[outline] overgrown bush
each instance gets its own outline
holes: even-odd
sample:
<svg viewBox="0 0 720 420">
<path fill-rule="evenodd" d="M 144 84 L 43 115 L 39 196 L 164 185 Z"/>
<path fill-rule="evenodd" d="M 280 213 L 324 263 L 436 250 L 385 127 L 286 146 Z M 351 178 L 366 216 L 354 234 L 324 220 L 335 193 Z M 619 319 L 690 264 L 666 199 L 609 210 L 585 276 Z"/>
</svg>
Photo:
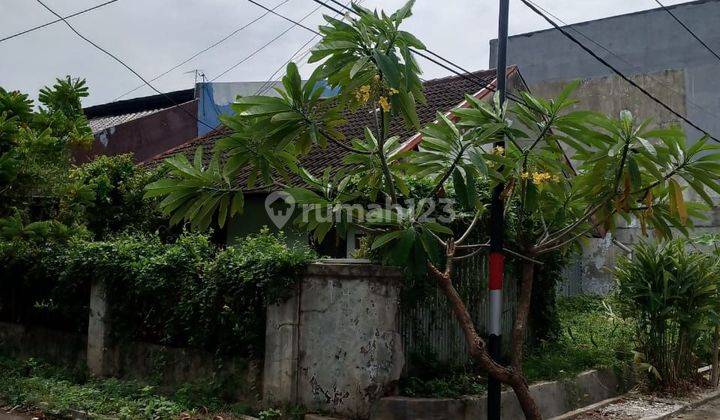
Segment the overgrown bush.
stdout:
<svg viewBox="0 0 720 420">
<path fill-rule="evenodd" d="M 83 372 L 73 371 L 46 363 L 38 359 L 18 360 L 0 355 L 0 404 L 19 408 L 40 409 L 50 418 L 76 418 L 75 410 L 88 412 L 90 418 L 146 419 L 150 420 L 188 418 L 220 418 L 207 413 L 208 411 L 218 413 L 236 415 L 252 413 L 251 407 L 240 403 L 232 403 L 218 399 L 215 392 L 209 394 L 197 391 L 198 387 L 195 383 L 188 383 L 182 388 L 169 395 L 162 394 L 154 387 L 140 382 L 119 380 L 114 378 L 104 379 L 91 379 Z"/>
<path fill-rule="evenodd" d="M 122 235 L 107 241 L 92 241 L 73 239 L 65 243 L 33 243 L 26 241 L 0 242 L 0 264 L 12 273 L 14 281 L 3 281 L 0 290 L 0 317 L 16 322 L 35 323 L 83 332 L 87 327 L 87 311 L 89 286 L 94 281 L 106 283 L 110 297 L 112 330 L 117 341 L 140 340 L 175 346 L 191 346 L 234 355 L 256 356 L 262 353 L 264 341 L 265 305 L 286 297 L 313 256 L 309 250 L 286 247 L 283 236 L 264 232 L 241 240 L 237 246 L 222 248 L 215 247 L 206 235 L 185 233 L 172 243 L 163 243 L 157 235 Z"/>
<path fill-rule="evenodd" d="M 157 209 L 155 200 L 144 198 L 144 186 L 160 177 L 162 170 L 149 170 L 136 164 L 131 154 L 114 156 L 100 156 L 92 161 L 70 169 L 69 180 L 76 185 L 75 190 L 83 193 L 67 194 L 61 201 L 61 207 L 76 209 L 80 213 L 75 218 L 81 223 L 87 226 L 88 230 L 98 239 L 104 238 L 110 235 L 129 230 L 146 232 L 165 231 L 167 227 L 167 220 Z"/>
<path fill-rule="evenodd" d="M 686 241 L 676 240 L 661 244 L 643 243 L 634 248 L 632 257 L 620 259 L 614 272 L 617 284 L 616 295 L 622 314 L 634 319 L 637 347 L 636 360 L 641 368 L 648 373 L 651 385 L 666 387 L 676 386 L 693 379 L 697 374 L 698 361 L 696 357 L 699 337 L 712 327 L 710 321 L 718 309 L 718 285 L 719 277 L 718 262 L 702 253 L 688 250 Z"/>
</svg>

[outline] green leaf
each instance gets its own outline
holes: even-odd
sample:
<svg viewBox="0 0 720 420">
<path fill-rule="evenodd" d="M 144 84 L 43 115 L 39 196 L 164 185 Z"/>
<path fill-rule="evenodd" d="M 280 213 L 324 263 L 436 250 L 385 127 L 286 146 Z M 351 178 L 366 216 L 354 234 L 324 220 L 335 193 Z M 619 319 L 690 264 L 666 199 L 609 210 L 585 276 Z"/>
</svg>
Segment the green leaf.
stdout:
<svg viewBox="0 0 720 420">
<path fill-rule="evenodd" d="M 390 86 L 393 87 L 398 88 L 400 84 L 400 70 L 398 66 L 398 63 L 391 58 L 387 55 L 377 50 L 373 50 L 373 56 L 378 67 Z"/>
<path fill-rule="evenodd" d="M 453 235 L 454 232 L 448 227 L 443 225 L 436 222 L 425 222 L 421 225 L 431 231 L 438 233 L 450 235 Z"/>
<path fill-rule="evenodd" d="M 327 201 L 314 192 L 304 188 L 288 188 L 284 191 L 292 196 L 296 203 L 301 204 L 317 204 L 324 203 Z"/>
<path fill-rule="evenodd" d="M 371 251 L 377 249 L 398 238 L 402 235 L 404 231 L 393 231 L 388 233 L 381 235 L 375 238 L 371 247 Z"/>
<path fill-rule="evenodd" d="M 244 205 L 244 197 L 243 192 L 239 191 L 234 194 L 231 202 L 230 209 L 230 216 L 233 216 L 239 212 L 242 213 Z"/>
<path fill-rule="evenodd" d="M 454 188 L 458 199 L 462 207 L 466 209 L 470 207 L 467 188 L 466 183 L 460 171 L 456 168 L 452 173 L 453 183 Z"/>
<path fill-rule="evenodd" d="M 368 56 L 364 56 L 357 60 L 353 66 L 350 71 L 350 78 L 352 79 L 358 72 L 362 70 L 369 60 L 370 59 Z"/>
<path fill-rule="evenodd" d="M 668 182 L 670 193 L 670 198 L 672 206 L 673 211 L 678 215 L 683 225 L 687 223 L 688 215 L 687 207 L 682 194 L 682 189 L 676 180 L 671 177 Z"/>
</svg>

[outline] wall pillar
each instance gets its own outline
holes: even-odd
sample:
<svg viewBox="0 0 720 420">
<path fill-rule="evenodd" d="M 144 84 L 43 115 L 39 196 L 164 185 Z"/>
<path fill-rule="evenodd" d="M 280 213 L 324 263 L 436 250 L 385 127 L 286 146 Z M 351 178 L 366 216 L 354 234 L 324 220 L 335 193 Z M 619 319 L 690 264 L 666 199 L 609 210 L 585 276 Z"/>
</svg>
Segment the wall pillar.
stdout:
<svg viewBox="0 0 720 420">
<path fill-rule="evenodd" d="M 302 404 L 312 411 L 321 411 L 354 418 L 369 418 L 372 403 L 383 396 L 393 394 L 404 364 L 404 357 L 399 326 L 399 292 L 403 275 L 397 269 L 375 265 L 359 260 L 325 260 L 309 266 L 294 298 L 283 304 L 269 307 L 266 342 L 264 389 L 265 402 Z"/>
<path fill-rule="evenodd" d="M 87 340 L 87 366 L 89 373 L 93 376 L 100 377 L 109 375 L 109 339 L 110 327 L 107 294 L 105 285 L 101 282 L 93 282 L 90 291 L 89 318 Z"/>
<path fill-rule="evenodd" d="M 266 406 L 273 406 L 285 403 L 293 403 L 297 401 L 297 384 L 299 319 L 299 298 L 297 290 L 295 295 L 286 301 L 268 306 L 267 311 L 265 351 L 263 371 L 263 401 Z"/>
</svg>

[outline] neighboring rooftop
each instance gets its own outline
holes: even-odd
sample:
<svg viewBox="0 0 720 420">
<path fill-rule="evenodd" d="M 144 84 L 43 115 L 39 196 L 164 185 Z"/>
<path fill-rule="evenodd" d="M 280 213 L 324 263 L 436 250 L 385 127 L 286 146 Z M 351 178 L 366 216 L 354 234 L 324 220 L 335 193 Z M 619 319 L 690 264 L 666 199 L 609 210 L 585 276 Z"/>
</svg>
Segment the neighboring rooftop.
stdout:
<svg viewBox="0 0 720 420">
<path fill-rule="evenodd" d="M 417 109 L 420 125 L 426 125 L 436 120 L 436 112 L 446 112 L 461 104 L 465 98 L 465 94 L 473 95 L 483 90 L 478 83 L 467 77 L 454 76 L 424 81 L 424 93 L 427 100 L 426 104 L 418 104 Z M 192 156 L 198 147 L 204 147 L 205 159 L 210 160 L 213 144 L 218 140 L 229 135 L 230 131 L 227 127 L 222 127 L 211 132 L 165 152 L 145 162 L 150 166 L 156 165 L 166 158 L 182 152 L 188 156 Z M 303 159 L 306 168 L 315 173 L 321 173 L 324 168 L 342 166 L 342 159 L 347 154 L 346 150 L 332 143 L 328 143 L 327 147 L 323 149 L 316 147 Z M 363 136 L 364 127 L 371 126 L 372 114 L 365 109 L 347 115 L 347 123 L 341 128 L 347 139 L 358 138 Z M 418 132 L 408 127 L 399 116 L 391 121 L 389 131 L 391 135 L 398 135 L 405 141 Z M 473 77 L 480 79 L 487 84 L 491 84 L 495 79 L 496 71 L 492 70 L 472 72 Z"/>
<path fill-rule="evenodd" d="M 89 125 L 95 135 L 96 134 L 112 127 L 146 116 L 164 109 L 167 109 L 179 104 L 194 100 L 194 89 L 188 89 L 171 92 L 161 96 L 161 94 L 119 101 L 88 107 L 83 110 L 88 119 Z"/>
</svg>

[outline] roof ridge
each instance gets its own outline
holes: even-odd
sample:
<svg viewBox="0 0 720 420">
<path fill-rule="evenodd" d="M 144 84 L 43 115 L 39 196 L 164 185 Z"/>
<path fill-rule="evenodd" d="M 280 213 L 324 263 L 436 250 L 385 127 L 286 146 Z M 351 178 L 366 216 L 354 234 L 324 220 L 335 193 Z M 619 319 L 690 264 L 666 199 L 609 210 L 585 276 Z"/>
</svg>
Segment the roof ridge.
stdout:
<svg viewBox="0 0 720 420">
<path fill-rule="evenodd" d="M 448 81 L 453 79 L 464 78 L 465 75 L 483 76 L 483 78 L 492 77 L 494 78 L 496 74 L 496 69 L 492 68 L 494 69 L 479 70 L 467 73 L 460 75 L 455 74 L 433 79 L 426 80 L 422 85 L 429 85 L 442 82 Z"/>
</svg>

